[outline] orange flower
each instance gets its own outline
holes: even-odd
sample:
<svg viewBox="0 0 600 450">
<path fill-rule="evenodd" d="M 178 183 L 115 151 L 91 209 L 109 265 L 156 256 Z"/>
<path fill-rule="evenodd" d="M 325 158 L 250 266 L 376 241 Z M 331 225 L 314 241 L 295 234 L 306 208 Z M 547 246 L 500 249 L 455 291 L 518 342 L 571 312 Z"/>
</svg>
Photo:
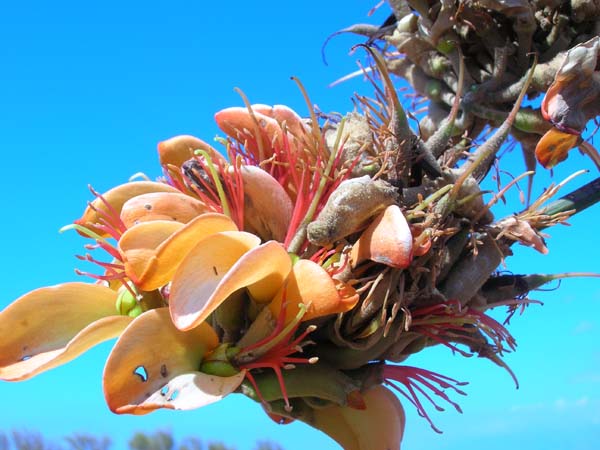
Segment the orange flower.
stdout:
<svg viewBox="0 0 600 450">
<path fill-rule="evenodd" d="M 577 145 L 577 143 L 581 138 L 577 135 L 563 132 L 555 128 L 551 128 L 538 142 L 535 151 L 536 158 L 541 165 L 546 168 L 551 168 L 563 161 L 568 157 L 568 151 Z"/>
<path fill-rule="evenodd" d="M 119 338 L 107 360 L 102 380 L 108 408 L 117 413 L 144 414 L 160 408 L 189 410 L 214 402 L 249 384 L 269 412 L 256 378 L 268 372 L 279 384 L 275 399 L 283 401 L 285 411 L 291 412 L 294 397 L 314 397 L 328 402 L 328 414 L 315 408 L 315 424 L 347 448 L 398 448 L 404 426 L 404 412 L 394 394 L 379 385 L 361 394 L 362 384 L 336 368 L 317 363 L 318 358 L 300 354 L 317 325 L 305 323 L 353 309 L 360 297 L 351 280 L 336 275 L 367 260 L 397 268 L 407 268 L 412 258 L 413 236 L 401 210 L 395 203 L 398 190 L 386 182 L 365 177 L 349 181 L 353 162 L 343 161 L 340 141 L 328 148 L 317 123 L 309 128 L 296 113 L 284 106 L 255 105 L 251 108 L 230 108 L 217 113 L 217 123 L 234 139 L 227 142 L 229 162 L 205 142 L 191 136 L 179 136 L 159 143 L 158 152 L 165 176 L 164 180 L 127 182 L 96 196 L 72 227 L 93 242 L 85 248 L 106 250 L 109 262 L 87 254 L 78 258 L 99 265 L 102 274 L 84 273 L 96 279 L 98 284 L 70 283 L 29 292 L 0 313 L 0 330 L 7 337 L 0 345 L 0 379 L 22 380 L 64 363 L 106 339 Z M 317 242 L 309 235 L 324 223 L 335 228 L 327 240 Z M 337 393 L 325 392 L 311 381 L 332 375 L 329 387 Z M 291 376 L 295 383 L 293 393 L 285 387 L 293 364 L 306 368 Z M 336 217 L 338 204 L 342 204 L 349 219 Z M 354 233 L 362 233 L 355 243 Z"/>
</svg>

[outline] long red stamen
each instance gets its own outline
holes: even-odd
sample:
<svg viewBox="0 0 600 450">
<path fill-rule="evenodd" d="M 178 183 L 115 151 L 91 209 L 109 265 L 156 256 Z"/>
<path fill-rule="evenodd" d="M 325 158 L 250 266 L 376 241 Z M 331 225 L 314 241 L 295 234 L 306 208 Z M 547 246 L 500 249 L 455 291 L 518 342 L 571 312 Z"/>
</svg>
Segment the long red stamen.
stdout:
<svg viewBox="0 0 600 450">
<path fill-rule="evenodd" d="M 466 395 L 465 392 L 457 388 L 457 386 L 463 386 L 469 383 L 458 381 L 440 374 L 419 368 L 408 366 L 386 365 L 383 370 L 383 376 L 386 383 L 410 401 L 417 409 L 419 415 L 427 420 L 434 431 L 442 433 L 434 424 L 420 400 L 418 394 L 426 398 L 434 407 L 437 411 L 445 411 L 442 407 L 437 404 L 430 394 L 431 393 L 441 398 L 452 406 L 460 413 L 462 413 L 460 406 L 455 402 L 451 400 L 448 396 L 442 389 L 451 389 L 461 395 Z M 428 389 L 431 392 L 427 392 L 424 388 Z M 404 385 L 401 388 L 399 384 Z"/>
<path fill-rule="evenodd" d="M 490 338 L 497 353 L 502 353 L 505 349 L 505 343 L 509 350 L 516 349 L 516 341 L 504 326 L 481 311 L 471 308 L 463 308 L 459 301 L 449 301 L 445 303 L 417 309 L 412 312 L 412 320 L 411 329 L 420 332 L 429 336 L 434 335 L 446 345 L 452 336 L 451 331 L 469 332 L 469 325 L 474 327 Z"/>
<path fill-rule="evenodd" d="M 285 324 L 287 304 L 284 291 L 284 295 L 275 328 L 272 333 L 266 338 L 241 350 L 240 354 L 247 354 L 261 347 L 267 347 L 276 342 L 272 347 L 255 359 L 247 363 L 239 364 L 240 369 L 247 369 L 246 375 L 257 391 L 257 395 L 264 401 L 264 400 L 253 380 L 250 370 L 255 369 L 271 369 L 275 372 L 280 388 L 287 412 L 292 410 L 288 395 L 283 376 L 282 369 L 292 368 L 289 365 L 296 364 L 310 364 L 316 362 L 316 358 L 308 358 L 294 357 L 293 355 L 302 351 L 302 343 L 308 334 L 315 330 L 316 326 L 310 326 L 297 337 L 293 338 L 300 324 L 300 319 L 305 312 L 301 311 L 296 319 L 296 323 L 290 329 L 286 329 L 286 322 Z"/>
<path fill-rule="evenodd" d="M 100 219 L 103 220 L 104 224 L 110 227 L 112 227 L 117 234 L 119 236 L 126 231 L 126 227 L 120 217 L 120 213 L 98 192 L 90 185 L 89 189 L 94 196 L 101 201 L 104 206 L 105 206 L 106 210 L 94 207 L 91 203 L 89 204 L 91 208 L 95 210 L 98 214 Z"/>
</svg>

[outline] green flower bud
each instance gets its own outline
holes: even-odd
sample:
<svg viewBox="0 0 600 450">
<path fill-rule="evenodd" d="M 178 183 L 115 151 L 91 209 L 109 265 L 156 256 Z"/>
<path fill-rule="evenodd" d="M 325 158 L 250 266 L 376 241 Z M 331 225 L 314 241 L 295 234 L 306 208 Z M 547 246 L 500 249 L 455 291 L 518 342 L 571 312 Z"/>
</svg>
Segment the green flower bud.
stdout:
<svg viewBox="0 0 600 450">
<path fill-rule="evenodd" d="M 239 348 L 225 343 L 226 344 L 221 344 L 209 355 L 207 359 L 203 361 L 200 367 L 200 371 L 204 373 L 225 377 L 232 376 L 240 372 L 234 365 L 230 363 L 230 359 L 237 354 L 240 350 Z"/>
<path fill-rule="evenodd" d="M 437 80 L 429 80 L 426 85 L 426 91 L 427 97 L 428 97 L 432 100 L 436 101 L 440 99 L 441 92 L 442 88 L 441 82 Z"/>
<path fill-rule="evenodd" d="M 235 375 L 240 372 L 231 363 L 224 361 L 216 361 L 210 360 L 202 363 L 200 367 L 200 371 L 207 374 L 219 376 L 223 377 L 227 377 Z"/>
<path fill-rule="evenodd" d="M 300 260 L 300 258 L 297 254 L 290 252 L 288 252 L 289 255 L 291 259 L 293 265 Z"/>
<path fill-rule="evenodd" d="M 138 292 L 132 282 L 128 282 L 129 289 L 125 286 L 123 286 L 119 289 L 115 305 L 117 313 L 121 315 L 127 315 L 131 317 L 136 317 L 143 312 L 142 308 L 138 301 L 137 295 L 133 294 Z"/>
<path fill-rule="evenodd" d="M 448 54 L 452 52 L 455 48 L 455 43 L 450 40 L 441 38 L 438 42 L 436 48 L 440 53 L 444 54 Z"/>
</svg>

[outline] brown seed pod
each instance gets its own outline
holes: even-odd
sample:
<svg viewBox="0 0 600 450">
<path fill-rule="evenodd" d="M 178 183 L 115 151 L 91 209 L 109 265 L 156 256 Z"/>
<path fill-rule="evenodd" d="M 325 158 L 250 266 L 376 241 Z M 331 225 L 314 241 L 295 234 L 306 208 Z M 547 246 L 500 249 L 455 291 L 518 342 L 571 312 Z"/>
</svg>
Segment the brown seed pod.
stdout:
<svg viewBox="0 0 600 450">
<path fill-rule="evenodd" d="M 396 188 L 382 180 L 372 180 L 368 175 L 362 177 L 346 180 L 339 185 L 329 198 L 325 206 L 318 215 L 317 219 L 308 225 L 307 234 L 310 242 L 316 245 L 323 246 L 330 244 L 363 228 L 369 219 L 388 206 L 397 202 L 398 193 Z"/>
</svg>

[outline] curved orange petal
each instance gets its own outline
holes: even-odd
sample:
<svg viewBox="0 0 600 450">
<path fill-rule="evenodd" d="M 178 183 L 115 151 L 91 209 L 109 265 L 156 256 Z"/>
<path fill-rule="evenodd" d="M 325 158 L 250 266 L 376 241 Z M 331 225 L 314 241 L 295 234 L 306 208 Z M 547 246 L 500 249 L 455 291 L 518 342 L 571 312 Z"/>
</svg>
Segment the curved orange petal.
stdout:
<svg viewBox="0 0 600 450">
<path fill-rule="evenodd" d="M 285 124 L 287 130 L 291 132 L 291 134 L 297 137 L 300 137 L 308 132 L 308 128 L 297 113 L 286 105 L 274 105 L 274 106 L 258 104 L 252 104 L 252 110 L 273 118 L 281 125 Z"/>
<path fill-rule="evenodd" d="M 351 254 L 353 267 L 368 259 L 380 263 L 397 268 L 405 268 L 409 266 L 412 258 L 413 237 L 408 224 L 400 208 L 396 205 L 391 205 L 386 208 L 368 227 L 354 245 Z"/>
<path fill-rule="evenodd" d="M 241 382 L 244 376 L 243 372 L 228 379 L 200 373 L 198 370 L 205 354 L 214 349 L 218 344 L 218 337 L 212 328 L 205 323 L 191 331 L 183 332 L 174 327 L 170 319 L 168 308 L 158 308 L 147 312 L 137 317 L 123 333 L 117 342 L 108 359 L 103 373 L 103 385 L 106 401 L 112 411 L 118 413 L 145 414 L 159 408 L 180 409 L 192 409 L 215 401 L 235 389 Z"/>
<path fill-rule="evenodd" d="M 233 293 L 239 289 L 246 287 L 256 302 L 265 302 L 271 300 L 291 270 L 291 259 L 281 244 L 271 241 L 259 246 L 260 241 L 256 236 L 243 232 L 218 233 L 203 241 L 183 261 L 175 275 L 171 287 L 169 304 L 173 321 L 179 329 L 190 329 L 200 323 Z"/>
<path fill-rule="evenodd" d="M 116 315 L 115 304 L 117 293 L 109 288 L 100 285 L 75 282 L 37 289 L 19 298 L 0 313 L 0 379 L 14 381 L 23 380 L 72 360 L 92 347 L 104 341 L 118 336 L 132 319 L 129 317 Z"/>
<path fill-rule="evenodd" d="M 190 135 L 179 135 L 158 143 L 159 160 L 161 165 L 171 165 L 179 168 L 186 161 L 194 157 L 195 150 L 205 150 L 214 158 L 223 158 L 211 145 L 200 139 Z"/>
<path fill-rule="evenodd" d="M 122 208 L 126 201 L 139 195 L 155 192 L 168 192 L 179 193 L 177 189 L 167 184 L 148 181 L 137 181 L 123 184 L 109 190 L 91 202 L 84 212 L 81 218 L 76 220 L 75 223 L 89 228 L 94 232 L 104 237 L 110 236 L 106 233 L 96 227 L 104 222 L 100 219 L 108 220 L 112 224 L 119 221 Z"/>
<path fill-rule="evenodd" d="M 552 128 L 546 132 L 538 142 L 535 151 L 536 158 L 541 165 L 546 168 L 551 168 L 563 161 L 567 158 L 569 150 L 576 146 L 580 136 L 562 132 L 555 128 Z"/>
<path fill-rule="evenodd" d="M 258 235 L 264 240 L 272 239 L 284 242 L 292 216 L 293 205 L 289 196 L 281 185 L 269 174 L 261 168 L 254 166 L 242 166 L 240 170 L 244 188 L 244 228 Z"/>
<path fill-rule="evenodd" d="M 119 242 L 119 249 L 124 256 L 126 271 L 128 275 L 142 290 L 149 291 L 156 289 L 168 283 L 172 278 L 180 263 L 198 242 L 215 233 L 225 231 L 237 231 L 237 227 L 229 217 L 216 213 L 207 213 L 201 215 L 184 225 L 178 222 L 156 221 L 140 223 L 124 233 Z"/>
<path fill-rule="evenodd" d="M 135 225 L 142 222 L 157 220 L 168 220 L 186 223 L 190 221 L 199 215 L 207 212 L 208 208 L 203 202 L 183 193 L 165 192 L 153 193 L 143 194 L 130 199 L 124 203 L 120 216 L 122 221 L 126 228 L 130 228 Z"/>
<path fill-rule="evenodd" d="M 143 222 L 127 230 L 121 237 L 118 243 L 119 252 L 121 253 L 125 266 L 125 270 L 129 278 L 137 284 L 147 269 L 161 244 L 176 232 L 186 225 L 179 222 L 160 220 Z"/>
<path fill-rule="evenodd" d="M 273 156 L 273 143 L 276 142 L 280 148 L 283 144 L 283 131 L 277 120 L 254 110 L 253 112 L 254 119 L 246 107 L 231 107 L 221 110 L 215 114 L 215 119 L 219 128 L 229 136 L 243 144 L 250 153 L 261 162 Z"/>
<path fill-rule="evenodd" d="M 301 259 L 295 264 L 283 287 L 277 294 L 269 306 L 270 310 L 274 317 L 277 317 L 282 306 L 282 302 L 285 297 L 286 318 L 285 322 L 287 323 L 298 314 L 300 302 L 308 307 L 302 319 L 303 321 L 331 314 L 348 311 L 356 305 L 359 296 L 351 286 L 331 278 L 329 274 L 319 265 L 313 261 Z"/>
<path fill-rule="evenodd" d="M 381 385 L 376 385 L 362 395 L 366 404 L 366 409 L 356 409 L 348 407 L 333 406 L 314 410 L 313 426 L 326 433 L 347 450 L 400 450 L 405 424 L 405 415 L 402 405 L 393 392 Z"/>
<path fill-rule="evenodd" d="M 553 82 L 546 92 L 542 101 L 541 106 L 541 112 L 543 117 L 546 121 L 550 122 L 552 121 L 552 117 L 550 113 L 555 108 L 555 104 L 559 101 L 556 96 L 560 88 L 560 84 L 556 82 Z"/>
</svg>

